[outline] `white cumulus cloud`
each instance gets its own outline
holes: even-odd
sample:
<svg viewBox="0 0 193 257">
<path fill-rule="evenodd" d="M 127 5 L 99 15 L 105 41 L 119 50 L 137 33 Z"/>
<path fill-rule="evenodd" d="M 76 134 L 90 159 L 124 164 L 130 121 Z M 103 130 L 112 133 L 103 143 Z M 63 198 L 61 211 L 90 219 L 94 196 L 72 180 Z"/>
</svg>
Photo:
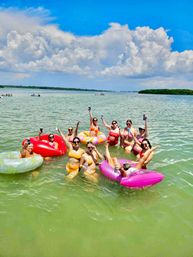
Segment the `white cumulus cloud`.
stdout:
<svg viewBox="0 0 193 257">
<path fill-rule="evenodd" d="M 193 71 L 193 51 L 174 52 L 171 47 L 173 42 L 173 38 L 168 36 L 167 32 L 164 28 L 152 29 L 149 27 L 138 27 L 133 30 L 129 29 L 128 25 L 121 25 L 117 23 L 111 23 L 108 29 L 99 35 L 93 36 L 77 36 L 71 33 L 63 31 L 56 25 L 50 22 L 49 12 L 42 8 L 34 9 L 33 8 L 23 11 L 8 9 L 0 9 L 0 71 L 11 71 L 19 74 L 31 72 L 58 72 L 72 74 L 80 74 L 86 76 L 97 76 L 139 78 L 163 76 L 169 77 L 170 76 L 191 74 Z"/>
</svg>

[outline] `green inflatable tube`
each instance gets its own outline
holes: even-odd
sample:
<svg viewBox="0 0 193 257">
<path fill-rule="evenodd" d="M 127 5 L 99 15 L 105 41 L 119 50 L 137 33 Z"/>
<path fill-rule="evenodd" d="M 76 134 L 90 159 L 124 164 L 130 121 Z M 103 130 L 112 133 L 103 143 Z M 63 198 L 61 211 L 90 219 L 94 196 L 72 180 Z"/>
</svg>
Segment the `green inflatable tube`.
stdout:
<svg viewBox="0 0 193 257">
<path fill-rule="evenodd" d="M 36 155 L 32 157 L 28 158 L 20 158 L 20 152 L 18 151 L 11 151 L 9 152 L 4 152 L 0 153 L 0 174 L 11 174 L 22 173 L 34 170 L 42 165 L 43 161 L 43 159 L 41 155 Z"/>
</svg>

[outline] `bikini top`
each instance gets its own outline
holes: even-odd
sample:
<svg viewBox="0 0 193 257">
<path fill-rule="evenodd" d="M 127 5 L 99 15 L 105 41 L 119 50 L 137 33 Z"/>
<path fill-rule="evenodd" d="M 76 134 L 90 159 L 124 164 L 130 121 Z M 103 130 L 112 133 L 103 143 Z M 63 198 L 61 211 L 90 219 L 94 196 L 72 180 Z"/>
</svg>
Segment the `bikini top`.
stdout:
<svg viewBox="0 0 193 257">
<path fill-rule="evenodd" d="M 133 134 L 130 129 L 127 128 L 123 130 L 126 131 L 124 132 L 124 136 L 127 137 L 128 139 L 133 139 Z M 125 132 L 126 132 L 126 133 Z"/>
<path fill-rule="evenodd" d="M 99 128 L 100 127 L 96 126 L 91 125 L 90 130 L 91 131 L 93 131 L 97 134 L 99 132 Z"/>
<path fill-rule="evenodd" d="M 84 150 L 80 148 L 77 150 L 77 151 L 73 149 L 68 152 L 68 156 L 69 158 L 73 158 L 79 160 L 80 160 L 82 155 L 84 152 Z"/>
<path fill-rule="evenodd" d="M 109 136 L 116 137 L 118 138 L 120 135 L 118 132 L 113 132 L 111 129 L 109 132 Z"/>
</svg>

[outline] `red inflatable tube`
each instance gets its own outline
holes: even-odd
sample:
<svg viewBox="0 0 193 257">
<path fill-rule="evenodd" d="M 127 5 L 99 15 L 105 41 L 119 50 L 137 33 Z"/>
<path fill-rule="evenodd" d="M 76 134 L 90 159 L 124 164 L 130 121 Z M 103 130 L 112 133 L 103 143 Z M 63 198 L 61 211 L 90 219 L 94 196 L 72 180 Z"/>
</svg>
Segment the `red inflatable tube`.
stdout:
<svg viewBox="0 0 193 257">
<path fill-rule="evenodd" d="M 33 151 L 38 154 L 39 154 L 44 157 L 51 157 L 65 155 L 67 149 L 66 145 L 61 136 L 54 134 L 54 141 L 58 143 L 58 149 L 56 149 L 52 146 L 49 144 L 48 134 L 45 134 L 40 137 L 42 139 L 40 140 L 39 141 L 39 137 L 32 137 L 31 136 L 30 141 L 34 146 Z M 22 143 L 23 145 L 26 139 L 25 140 L 24 139 Z M 48 142 L 46 142 L 47 140 Z"/>
</svg>

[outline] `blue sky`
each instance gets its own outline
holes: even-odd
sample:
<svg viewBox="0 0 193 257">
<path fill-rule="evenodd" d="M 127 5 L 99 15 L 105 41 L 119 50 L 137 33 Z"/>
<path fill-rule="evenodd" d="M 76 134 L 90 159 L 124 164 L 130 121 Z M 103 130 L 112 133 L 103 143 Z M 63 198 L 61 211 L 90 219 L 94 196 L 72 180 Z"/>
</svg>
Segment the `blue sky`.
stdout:
<svg viewBox="0 0 193 257">
<path fill-rule="evenodd" d="M 0 23 L 6 24 L 2 34 L 4 38 L 0 45 L 0 66 L 1 84 L 26 84 L 62 86 L 130 90 L 136 90 L 151 87 L 171 87 L 192 88 L 193 58 L 193 1 L 188 0 L 164 1 L 141 0 L 99 1 L 66 1 L 9 0 L 0 2 Z M 13 26 L 12 18 L 17 19 L 17 24 Z M 25 29 L 20 29 L 25 23 Z M 44 30 L 48 31 L 45 36 Z M 30 36 L 32 44 L 30 47 Z"/>
</svg>

